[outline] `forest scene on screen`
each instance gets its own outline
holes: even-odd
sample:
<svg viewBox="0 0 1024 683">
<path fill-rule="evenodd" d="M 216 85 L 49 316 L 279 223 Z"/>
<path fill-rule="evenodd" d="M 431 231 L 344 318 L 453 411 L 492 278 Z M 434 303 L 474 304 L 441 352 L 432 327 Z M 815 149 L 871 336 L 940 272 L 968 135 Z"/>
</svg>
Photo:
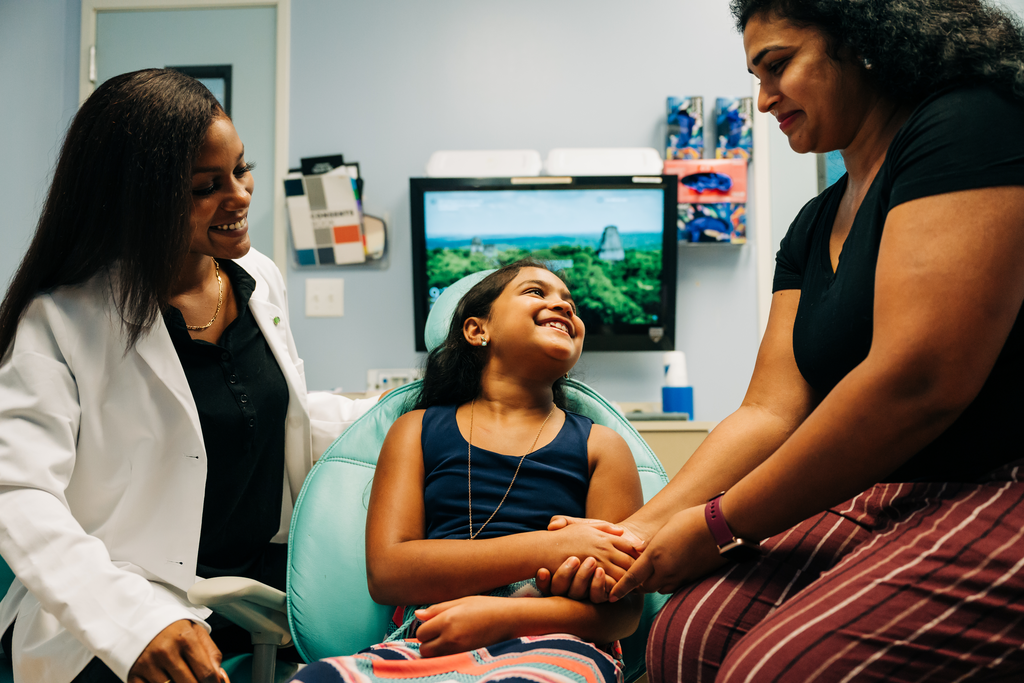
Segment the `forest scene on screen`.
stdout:
<svg viewBox="0 0 1024 683">
<path fill-rule="evenodd" d="M 649 188 L 596 188 L 583 189 L 426 192 L 424 197 L 427 297 L 431 307 L 445 288 L 469 274 L 498 267 L 526 257 L 533 257 L 564 278 L 571 290 L 581 319 L 592 333 L 606 333 L 635 326 L 651 327 L 661 324 L 663 245 L 665 226 L 664 197 L 661 190 Z"/>
<path fill-rule="evenodd" d="M 653 325 L 659 320 L 662 260 L 661 249 L 661 234 L 619 235 L 613 226 L 608 226 L 595 245 L 571 244 L 533 248 L 527 244 L 478 243 L 465 247 L 441 247 L 429 249 L 427 262 L 428 288 L 431 306 L 446 287 L 471 273 L 499 267 L 525 257 L 532 257 L 542 261 L 567 281 L 578 308 L 578 314 L 586 326 L 617 325 Z M 618 248 L 613 245 L 601 246 L 618 239 Z"/>
</svg>

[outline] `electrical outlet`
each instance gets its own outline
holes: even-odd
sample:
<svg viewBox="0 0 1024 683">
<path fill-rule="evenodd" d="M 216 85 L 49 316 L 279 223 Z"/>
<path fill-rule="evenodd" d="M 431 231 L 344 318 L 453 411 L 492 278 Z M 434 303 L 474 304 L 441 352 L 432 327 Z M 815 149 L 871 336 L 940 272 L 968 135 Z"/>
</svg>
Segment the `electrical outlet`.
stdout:
<svg viewBox="0 0 1024 683">
<path fill-rule="evenodd" d="M 306 283 L 306 317 L 342 317 L 344 313 L 344 280 L 339 278 L 307 278 Z"/>
<path fill-rule="evenodd" d="M 405 369 L 371 369 L 367 371 L 367 393 L 381 393 L 390 389 L 394 389 L 419 379 L 422 375 L 421 369 L 413 368 L 407 368 Z"/>
</svg>

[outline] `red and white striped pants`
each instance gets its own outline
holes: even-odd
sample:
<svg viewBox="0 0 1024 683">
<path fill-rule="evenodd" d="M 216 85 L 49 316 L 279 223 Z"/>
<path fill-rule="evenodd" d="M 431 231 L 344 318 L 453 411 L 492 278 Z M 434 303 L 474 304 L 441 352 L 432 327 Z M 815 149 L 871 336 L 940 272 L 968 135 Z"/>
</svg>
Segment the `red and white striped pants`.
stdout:
<svg viewBox="0 0 1024 683">
<path fill-rule="evenodd" d="M 771 681 L 1024 681 L 1024 461 L 1018 461 L 977 484 L 947 483 L 879 484 L 851 500 L 766 541 L 767 554 L 759 560 L 730 565 L 676 593 L 659 614 L 648 641 L 647 660 L 651 683 L 741 683 Z"/>
</svg>

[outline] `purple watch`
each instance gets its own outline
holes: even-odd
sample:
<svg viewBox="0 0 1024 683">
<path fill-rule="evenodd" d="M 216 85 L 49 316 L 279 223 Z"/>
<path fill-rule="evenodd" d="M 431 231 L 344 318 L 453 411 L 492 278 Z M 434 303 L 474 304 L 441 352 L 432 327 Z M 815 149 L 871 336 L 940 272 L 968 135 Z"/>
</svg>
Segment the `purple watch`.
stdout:
<svg viewBox="0 0 1024 683">
<path fill-rule="evenodd" d="M 760 542 L 735 537 L 726 520 L 721 507 L 721 498 L 725 492 L 724 491 L 709 499 L 705 506 L 704 514 L 707 525 L 722 556 L 734 561 L 744 561 L 761 555 Z"/>
</svg>

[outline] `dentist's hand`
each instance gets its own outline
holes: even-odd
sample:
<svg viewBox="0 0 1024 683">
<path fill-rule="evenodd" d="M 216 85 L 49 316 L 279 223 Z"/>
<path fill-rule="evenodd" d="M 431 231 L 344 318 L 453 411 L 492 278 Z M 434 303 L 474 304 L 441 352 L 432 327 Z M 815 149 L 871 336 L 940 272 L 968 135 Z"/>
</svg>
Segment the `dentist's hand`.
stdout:
<svg viewBox="0 0 1024 683">
<path fill-rule="evenodd" d="M 172 623 L 155 636 L 143 651 L 129 671 L 128 683 L 230 683 L 227 674 L 221 667 L 222 655 L 203 626 L 186 619 Z"/>
</svg>

